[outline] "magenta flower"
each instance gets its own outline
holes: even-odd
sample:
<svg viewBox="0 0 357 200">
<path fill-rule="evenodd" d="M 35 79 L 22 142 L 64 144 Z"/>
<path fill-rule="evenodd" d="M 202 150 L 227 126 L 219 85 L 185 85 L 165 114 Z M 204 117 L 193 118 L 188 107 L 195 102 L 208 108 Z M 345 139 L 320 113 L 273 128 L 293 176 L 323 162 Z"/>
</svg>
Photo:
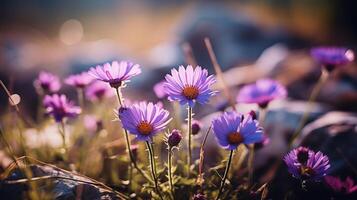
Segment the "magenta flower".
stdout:
<svg viewBox="0 0 357 200">
<path fill-rule="evenodd" d="M 329 70 L 333 69 L 337 66 L 342 66 L 351 63 L 354 59 L 354 53 L 351 49 L 335 47 L 319 47 L 311 49 L 311 54 L 314 59 Z"/>
<path fill-rule="evenodd" d="M 324 179 L 327 185 L 336 192 L 344 193 L 347 194 L 351 194 L 357 191 L 357 185 L 355 185 L 353 180 L 349 177 L 346 178 L 343 182 L 340 178 L 331 176 L 326 176 L 325 179 Z"/>
<path fill-rule="evenodd" d="M 114 95 L 110 87 L 106 84 L 100 81 L 94 81 L 94 82 L 87 87 L 86 86 L 85 92 L 86 98 L 93 102 L 102 100 L 102 99 L 113 96 Z"/>
<path fill-rule="evenodd" d="M 150 102 L 151 103 L 143 102 L 139 102 L 141 103 L 133 104 L 124 108 L 120 108 L 118 112 L 118 116 L 121 122 L 124 129 L 128 130 L 130 134 L 136 135 L 136 139 L 142 141 L 151 141 L 152 137 L 159 132 L 165 129 L 167 125 L 171 120 L 169 117 L 169 112 Z"/>
<path fill-rule="evenodd" d="M 64 82 L 69 85 L 79 88 L 84 88 L 90 84 L 90 83 L 95 79 L 86 72 L 83 72 L 78 74 L 72 75 L 71 75 L 67 78 L 66 78 Z"/>
<path fill-rule="evenodd" d="M 99 131 L 102 127 L 102 123 L 96 116 L 92 115 L 85 115 L 83 118 L 84 126 L 88 132 L 92 132 L 91 133 Z"/>
<path fill-rule="evenodd" d="M 201 104 L 204 104 L 208 102 L 211 96 L 215 95 L 218 92 L 210 90 L 210 86 L 215 83 L 215 79 L 213 75 L 208 76 L 208 73 L 206 69 L 202 69 L 199 65 L 195 69 L 189 64 L 186 69 L 182 66 L 180 66 L 178 72 L 175 68 L 171 70 L 171 75 L 167 74 L 165 77 L 166 81 L 164 84 L 165 91 L 170 101 L 178 101 L 182 105 L 187 104 L 192 108 L 195 104 L 197 102 Z"/>
<path fill-rule="evenodd" d="M 39 74 L 38 78 L 34 81 L 34 85 L 37 90 L 42 93 L 46 93 L 49 94 L 53 93 L 58 92 L 61 86 L 61 84 L 59 78 L 51 73 L 43 71 L 42 70 Z"/>
<path fill-rule="evenodd" d="M 283 86 L 276 81 L 275 80 L 267 79 L 261 79 L 256 82 L 256 83 L 244 86 L 240 91 L 237 97 L 237 102 L 244 103 L 255 103 L 259 105 L 259 106 L 263 108 L 267 106 L 270 101 L 281 98 L 285 98 L 287 96 L 287 92 L 284 86 Z"/>
<path fill-rule="evenodd" d="M 68 100 L 66 96 L 64 95 L 52 94 L 54 95 L 46 95 L 43 101 L 43 103 L 46 109 L 47 114 L 52 115 L 54 118 L 56 122 L 61 122 L 64 118 L 69 117 L 74 117 L 81 113 L 81 108 L 76 106 L 74 106 L 73 102 Z"/>
<path fill-rule="evenodd" d="M 130 81 L 131 78 L 135 76 L 140 74 L 141 72 L 140 66 L 131 62 L 123 61 L 122 60 L 119 64 L 117 61 L 113 61 L 112 64 L 108 63 L 104 64 L 103 66 L 99 65 L 95 67 L 93 67 L 89 70 L 89 74 L 91 75 L 98 80 L 102 81 L 107 82 L 109 83 L 111 87 L 116 88 L 125 86 L 125 83 Z"/>
<path fill-rule="evenodd" d="M 156 96 L 160 99 L 161 99 L 167 96 L 166 92 L 165 91 L 165 86 L 164 88 L 165 81 L 161 81 L 157 83 L 156 83 L 153 88 L 153 90 Z"/>
<path fill-rule="evenodd" d="M 294 149 L 287 154 L 284 158 L 285 163 L 288 167 L 288 171 L 296 178 L 306 180 L 311 180 L 318 181 L 326 175 L 327 171 L 330 167 L 329 161 L 328 157 L 323 154 L 319 151 L 317 153 L 305 147 L 301 147 Z"/>
<path fill-rule="evenodd" d="M 243 120 L 243 115 L 239 114 L 235 112 L 225 112 L 219 117 L 213 120 L 212 124 L 212 128 L 215 134 L 216 138 L 218 142 L 224 149 L 233 150 L 237 148 L 241 144 L 251 144 L 261 142 L 263 139 L 263 133 L 262 128 L 259 127 L 257 121 L 252 119 L 250 115 L 245 116 Z"/>
</svg>

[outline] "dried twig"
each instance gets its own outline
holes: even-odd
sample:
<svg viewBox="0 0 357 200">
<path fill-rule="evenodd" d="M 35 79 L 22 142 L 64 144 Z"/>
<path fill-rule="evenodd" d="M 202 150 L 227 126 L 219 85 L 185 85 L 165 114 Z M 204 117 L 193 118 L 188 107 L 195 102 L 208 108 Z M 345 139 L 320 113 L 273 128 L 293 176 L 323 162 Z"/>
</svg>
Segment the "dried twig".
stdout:
<svg viewBox="0 0 357 200">
<path fill-rule="evenodd" d="M 221 84 L 221 88 L 223 88 L 223 92 L 233 110 L 236 110 L 235 103 L 235 102 L 229 91 L 229 89 L 227 86 L 227 85 L 224 80 L 223 73 L 219 64 L 218 63 L 215 53 L 214 53 L 212 45 L 209 39 L 210 38 L 205 38 L 204 41 L 208 52 L 212 63 L 217 77 L 218 83 Z"/>
</svg>

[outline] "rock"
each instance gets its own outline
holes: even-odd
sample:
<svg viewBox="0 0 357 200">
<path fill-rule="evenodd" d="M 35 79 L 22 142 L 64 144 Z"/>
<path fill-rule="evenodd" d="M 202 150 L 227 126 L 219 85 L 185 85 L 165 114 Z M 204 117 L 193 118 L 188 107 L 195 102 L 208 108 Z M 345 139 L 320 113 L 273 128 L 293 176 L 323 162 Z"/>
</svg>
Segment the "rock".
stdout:
<svg viewBox="0 0 357 200">
<path fill-rule="evenodd" d="M 33 164 L 29 166 L 34 178 L 42 177 L 43 180 L 36 180 L 37 185 L 36 192 L 42 195 L 53 195 L 49 197 L 57 200 L 92 199 L 98 200 L 103 199 L 109 200 L 122 199 L 117 194 L 112 191 L 103 184 L 86 177 L 79 174 L 70 172 L 50 165 L 41 165 Z M 0 192 L 1 199 L 23 199 L 29 190 L 24 174 L 18 168 L 14 168 L 5 179 L 1 181 Z M 23 180 L 26 182 L 16 183 L 10 181 L 18 181 Z"/>
</svg>

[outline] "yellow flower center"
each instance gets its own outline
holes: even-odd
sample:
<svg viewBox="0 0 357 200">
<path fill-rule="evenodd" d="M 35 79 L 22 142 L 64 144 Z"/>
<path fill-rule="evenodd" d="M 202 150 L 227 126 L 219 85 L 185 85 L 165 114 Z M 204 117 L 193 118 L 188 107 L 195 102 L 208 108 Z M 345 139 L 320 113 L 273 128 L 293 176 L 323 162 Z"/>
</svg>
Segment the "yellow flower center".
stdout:
<svg viewBox="0 0 357 200">
<path fill-rule="evenodd" d="M 305 166 L 301 166 L 300 169 L 302 175 L 305 176 L 310 177 L 314 175 L 315 173 L 315 171 L 310 167 Z"/>
<path fill-rule="evenodd" d="M 228 134 L 228 141 L 231 145 L 232 144 L 236 145 L 242 143 L 244 139 L 240 133 L 238 132 L 235 132 Z"/>
<path fill-rule="evenodd" d="M 184 96 L 188 99 L 191 100 L 196 99 L 199 94 L 199 91 L 197 87 L 193 86 L 185 86 L 182 92 L 183 96 Z"/>
<path fill-rule="evenodd" d="M 137 127 L 137 129 L 141 134 L 145 135 L 149 135 L 153 130 L 153 126 L 147 122 L 145 121 L 142 122 L 141 121 Z"/>
</svg>

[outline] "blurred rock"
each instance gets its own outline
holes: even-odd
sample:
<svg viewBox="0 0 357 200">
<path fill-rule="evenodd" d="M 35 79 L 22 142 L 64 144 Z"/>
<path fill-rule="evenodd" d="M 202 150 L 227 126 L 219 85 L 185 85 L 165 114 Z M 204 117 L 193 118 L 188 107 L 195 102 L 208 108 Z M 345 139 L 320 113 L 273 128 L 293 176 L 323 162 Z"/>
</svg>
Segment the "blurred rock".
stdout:
<svg viewBox="0 0 357 200">
<path fill-rule="evenodd" d="M 48 177 L 41 180 L 36 181 L 37 184 L 36 193 L 49 196 L 50 199 L 63 200 L 86 199 L 104 199 L 109 200 L 120 199 L 115 193 L 107 189 L 102 184 L 84 176 L 47 165 L 32 165 L 27 169 L 30 169 L 34 177 Z M 25 198 L 29 189 L 26 182 L 9 184 L 12 181 L 25 179 L 24 173 L 16 168 L 11 172 L 7 178 L 1 181 L 0 190 L 0 195 L 1 199 L 11 199 L 15 200 Z"/>
<path fill-rule="evenodd" d="M 298 139 L 296 144 L 310 148 L 316 151 L 321 151 L 329 157 L 331 166 L 329 173 L 331 175 L 336 175 L 340 177 L 351 176 L 355 181 L 357 177 L 356 173 L 357 159 L 356 155 L 357 133 L 357 117 L 355 114 L 342 112 L 329 112 L 306 126 L 302 132 L 301 136 Z M 292 189 L 295 192 L 302 195 L 309 195 L 309 198 L 314 199 L 322 199 L 321 193 L 314 193 L 315 190 L 301 191 L 301 185 L 299 185 L 297 180 L 291 177 L 291 175 L 287 172 L 287 168 L 283 162 L 280 166 L 270 187 L 270 197 L 274 199 L 281 199 L 285 196 L 281 196 Z M 320 188 L 325 186 L 321 185 L 319 186 L 315 184 L 310 187 L 316 187 Z M 328 193 L 326 188 L 324 194 Z"/>
</svg>

